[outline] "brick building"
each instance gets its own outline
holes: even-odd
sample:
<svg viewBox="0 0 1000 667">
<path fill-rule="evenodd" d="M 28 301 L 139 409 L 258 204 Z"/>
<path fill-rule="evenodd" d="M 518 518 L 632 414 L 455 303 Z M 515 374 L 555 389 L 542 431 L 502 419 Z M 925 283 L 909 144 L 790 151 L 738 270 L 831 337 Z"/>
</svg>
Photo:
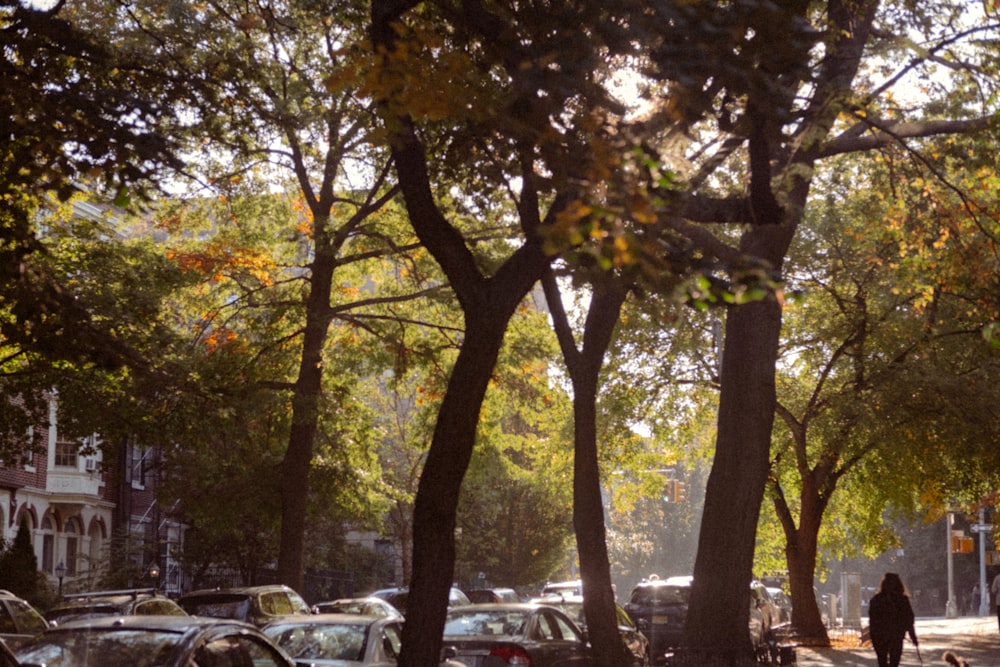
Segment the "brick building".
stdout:
<svg viewBox="0 0 1000 667">
<path fill-rule="evenodd" d="M 55 588 L 61 573 L 65 592 L 96 589 L 110 569 L 113 551 L 117 550 L 119 563 L 130 586 L 158 585 L 167 592 L 180 590 L 181 580 L 179 569 L 172 557 L 183 538 L 183 526 L 160 508 L 155 496 L 154 451 L 134 445 L 114 448 L 118 453 L 113 461 L 104 461 L 99 435 L 81 439 L 64 437 L 59 434 L 57 401 L 54 396 L 49 399 L 49 423 L 31 428 L 25 436 L 28 457 L 22 464 L 10 465 L 0 461 L 0 539 L 12 541 L 22 521 L 27 520 L 40 570 L 47 575 Z M 149 571 L 154 563 L 160 574 L 156 580 L 150 580 Z"/>
</svg>

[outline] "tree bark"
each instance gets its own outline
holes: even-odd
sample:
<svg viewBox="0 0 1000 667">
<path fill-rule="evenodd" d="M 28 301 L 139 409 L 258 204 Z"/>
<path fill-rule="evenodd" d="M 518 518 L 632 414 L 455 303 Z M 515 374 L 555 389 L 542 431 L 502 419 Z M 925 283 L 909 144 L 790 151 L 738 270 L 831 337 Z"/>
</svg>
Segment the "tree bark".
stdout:
<svg viewBox="0 0 1000 667">
<path fill-rule="evenodd" d="M 781 305 L 774 294 L 765 300 L 728 307 L 722 369 L 716 452 L 708 482 L 691 599 L 684 636 L 685 649 L 730 663 L 751 660 L 748 629 L 749 595 L 757 524 L 768 474 L 771 434 L 776 406 L 775 368 L 781 329 Z M 869 35 L 878 1 L 853 2 L 831 0 L 828 4 L 827 55 L 815 77 L 814 89 L 788 160 L 778 161 L 785 140 L 765 118 L 750 118 L 750 227 L 741 235 L 740 252 L 763 263 L 776 279 L 780 279 L 784 256 L 803 216 L 819 151 L 848 95 Z M 788 109 L 775 109 L 767 98 L 749 99 L 747 114 L 788 113 Z M 775 174 L 770 173 L 778 163 L 785 166 Z M 773 72 L 781 74 L 784 65 Z"/>
<path fill-rule="evenodd" d="M 288 447 L 282 462 L 281 477 L 281 524 L 278 569 L 279 581 L 296 590 L 302 590 L 304 581 L 304 544 L 309 492 L 309 474 L 318 425 L 319 403 L 322 390 L 323 353 L 331 321 L 330 301 L 336 256 L 326 236 L 327 218 L 320 217 L 316 221 L 316 255 L 312 265 L 306 307 L 306 321 L 300 365 L 293 392 L 292 419 Z"/>
<path fill-rule="evenodd" d="M 784 522 L 786 544 L 785 550 L 793 612 L 792 623 L 796 636 L 812 645 L 829 646 L 829 639 L 815 594 L 814 583 L 815 570 L 818 548 L 818 535 L 826 503 L 817 502 L 815 498 L 809 503 L 804 497 L 798 528 Z"/>
<path fill-rule="evenodd" d="M 750 583 L 758 518 L 769 467 L 769 454 L 775 403 L 774 367 L 781 322 L 780 306 L 773 298 L 764 301 L 731 307 L 728 313 L 723 358 L 716 453 L 708 482 L 684 641 L 685 648 L 698 653 L 707 652 L 728 660 L 748 661 L 752 655 L 748 632 Z M 774 251 L 783 252 L 791 231 L 774 227 L 772 231 L 785 231 L 774 242 Z"/>
<path fill-rule="evenodd" d="M 594 293 L 586 319 L 582 351 L 576 348 L 554 277 L 550 271 L 543 279 L 545 292 L 573 388 L 574 424 L 574 495 L 573 518 L 584 591 L 583 607 L 596 664 L 602 666 L 627 667 L 632 663 L 619 634 L 614 592 L 611 583 L 597 445 L 596 404 L 600 371 L 624 302 L 628 292 L 610 276 L 593 285 Z"/>
</svg>

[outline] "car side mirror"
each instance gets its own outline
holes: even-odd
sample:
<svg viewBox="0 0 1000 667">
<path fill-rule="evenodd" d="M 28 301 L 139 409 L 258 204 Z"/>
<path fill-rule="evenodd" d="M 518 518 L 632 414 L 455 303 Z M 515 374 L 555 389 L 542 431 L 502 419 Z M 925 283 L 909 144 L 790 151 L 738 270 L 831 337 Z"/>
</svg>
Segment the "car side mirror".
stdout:
<svg viewBox="0 0 1000 667">
<path fill-rule="evenodd" d="M 453 646 L 447 646 L 442 649 L 442 661 L 450 660 L 454 659 L 457 655 L 457 649 Z"/>
<path fill-rule="evenodd" d="M 383 640 L 383 649 L 387 656 L 393 660 L 398 660 L 398 655 L 391 641 L 387 636 Z"/>
</svg>

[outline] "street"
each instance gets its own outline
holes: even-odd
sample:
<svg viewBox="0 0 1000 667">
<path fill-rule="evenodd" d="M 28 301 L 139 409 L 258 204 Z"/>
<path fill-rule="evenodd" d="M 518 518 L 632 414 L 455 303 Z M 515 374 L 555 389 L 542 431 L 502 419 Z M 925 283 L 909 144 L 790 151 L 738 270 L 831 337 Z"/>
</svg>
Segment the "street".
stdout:
<svg viewBox="0 0 1000 667">
<path fill-rule="evenodd" d="M 976 617 L 969 616 L 950 619 L 939 617 L 917 618 L 916 631 L 919 642 L 919 655 L 908 637 L 905 641 L 901 667 L 932 666 L 944 666 L 948 664 L 941 658 L 945 651 L 951 651 L 965 659 L 971 667 L 1000 667 L 1000 635 L 996 616 Z M 796 652 L 797 666 L 802 667 L 874 667 L 877 663 L 871 644 L 859 647 L 815 649 L 806 647 L 798 647 Z"/>
</svg>

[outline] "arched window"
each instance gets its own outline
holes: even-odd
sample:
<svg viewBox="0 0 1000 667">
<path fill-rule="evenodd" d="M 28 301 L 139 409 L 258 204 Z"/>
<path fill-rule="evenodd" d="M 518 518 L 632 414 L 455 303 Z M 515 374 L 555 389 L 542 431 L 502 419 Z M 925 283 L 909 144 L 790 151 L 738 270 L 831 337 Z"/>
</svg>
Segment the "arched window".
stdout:
<svg viewBox="0 0 1000 667">
<path fill-rule="evenodd" d="M 67 576 L 76 576 L 77 574 L 79 547 L 79 537 L 81 533 L 76 519 L 70 519 L 65 526 L 65 544 L 66 550 L 64 562 Z"/>
<path fill-rule="evenodd" d="M 88 531 L 89 542 L 87 555 L 89 562 L 89 568 L 92 570 L 98 567 L 101 560 L 101 551 L 103 547 L 103 535 L 102 524 L 95 520 L 92 521 Z"/>
<path fill-rule="evenodd" d="M 46 515 L 42 521 L 40 530 L 42 539 L 42 550 L 41 569 L 45 572 L 52 574 L 54 572 L 55 542 L 55 536 L 53 522 L 50 516 Z"/>
</svg>

